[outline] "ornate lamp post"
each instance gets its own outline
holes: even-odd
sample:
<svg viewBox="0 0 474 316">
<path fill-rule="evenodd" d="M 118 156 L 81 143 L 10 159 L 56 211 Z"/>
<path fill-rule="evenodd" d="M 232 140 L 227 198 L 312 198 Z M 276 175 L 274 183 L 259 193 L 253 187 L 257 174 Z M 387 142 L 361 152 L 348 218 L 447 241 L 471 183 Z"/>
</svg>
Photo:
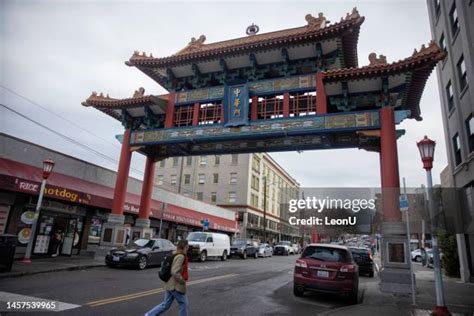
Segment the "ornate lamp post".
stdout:
<svg viewBox="0 0 474 316">
<path fill-rule="evenodd" d="M 437 243 L 437 230 L 435 219 L 432 190 L 433 188 L 431 171 L 433 164 L 435 147 L 436 143 L 432 140 L 425 136 L 421 141 L 417 142 L 423 164 L 423 168 L 426 170 L 427 176 L 428 202 L 429 212 L 431 220 L 431 230 L 434 266 L 434 273 L 436 293 L 436 306 L 433 311 L 432 315 L 449 315 L 449 311 L 445 305 L 445 301 L 443 284 L 438 244 Z"/>
<path fill-rule="evenodd" d="M 30 260 L 34 240 L 35 232 L 36 232 L 37 224 L 42 203 L 46 182 L 54 167 L 55 163 L 52 159 L 47 159 L 43 161 L 43 178 L 40 190 L 37 204 L 32 225 L 30 237 L 27 246 L 25 256 L 22 261 L 24 263 L 31 263 L 31 258 Z"/>
</svg>

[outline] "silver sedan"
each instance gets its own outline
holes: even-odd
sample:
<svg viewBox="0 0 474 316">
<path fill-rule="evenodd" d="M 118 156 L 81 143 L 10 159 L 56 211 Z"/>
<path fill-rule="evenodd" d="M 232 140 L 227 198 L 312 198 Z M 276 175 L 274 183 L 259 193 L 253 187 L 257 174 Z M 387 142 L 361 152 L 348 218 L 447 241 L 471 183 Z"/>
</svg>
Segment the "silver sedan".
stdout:
<svg viewBox="0 0 474 316">
<path fill-rule="evenodd" d="M 273 249 L 269 244 L 263 243 L 265 244 L 260 244 L 259 248 L 258 249 L 258 256 L 261 257 L 272 257 L 273 253 Z"/>
</svg>

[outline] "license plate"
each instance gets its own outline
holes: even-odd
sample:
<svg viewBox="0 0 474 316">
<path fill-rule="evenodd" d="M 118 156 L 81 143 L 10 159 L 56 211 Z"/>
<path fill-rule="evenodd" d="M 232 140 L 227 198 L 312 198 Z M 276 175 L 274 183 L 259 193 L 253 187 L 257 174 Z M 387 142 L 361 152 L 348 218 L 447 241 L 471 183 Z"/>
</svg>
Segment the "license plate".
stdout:
<svg viewBox="0 0 474 316">
<path fill-rule="evenodd" d="M 328 278 L 329 276 L 329 272 L 327 271 L 318 270 L 317 272 L 317 276 L 321 278 Z"/>
<path fill-rule="evenodd" d="M 116 262 L 120 261 L 120 257 L 116 256 L 113 256 L 113 261 Z"/>
</svg>

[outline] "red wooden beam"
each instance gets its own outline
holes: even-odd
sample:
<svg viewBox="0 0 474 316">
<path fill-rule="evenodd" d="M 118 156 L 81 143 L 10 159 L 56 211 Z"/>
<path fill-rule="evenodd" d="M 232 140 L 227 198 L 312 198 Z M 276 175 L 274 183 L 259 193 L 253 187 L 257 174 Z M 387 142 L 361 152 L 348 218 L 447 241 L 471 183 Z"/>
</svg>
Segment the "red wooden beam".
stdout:
<svg viewBox="0 0 474 316">
<path fill-rule="evenodd" d="M 285 92 L 284 94 L 283 101 L 283 117 L 287 118 L 288 116 L 289 118 L 290 106 L 290 97 L 289 92 Z"/>
<path fill-rule="evenodd" d="M 192 124 L 193 126 L 197 126 L 199 123 L 199 115 L 200 105 L 199 103 L 195 103 L 194 105 L 193 112 L 193 119 Z"/>
<path fill-rule="evenodd" d="M 169 128 L 173 127 L 174 116 L 175 108 L 175 98 L 176 94 L 175 92 L 171 92 L 168 96 L 168 102 L 166 110 L 165 121 L 165 128 Z"/>
<path fill-rule="evenodd" d="M 319 114 L 327 114 L 327 98 L 323 81 L 324 75 L 320 72 L 319 71 L 316 75 L 316 113 Z"/>
<path fill-rule="evenodd" d="M 251 119 L 252 121 L 257 120 L 258 115 L 257 114 L 258 100 L 258 96 L 254 96 L 252 97 L 251 106 Z"/>
</svg>

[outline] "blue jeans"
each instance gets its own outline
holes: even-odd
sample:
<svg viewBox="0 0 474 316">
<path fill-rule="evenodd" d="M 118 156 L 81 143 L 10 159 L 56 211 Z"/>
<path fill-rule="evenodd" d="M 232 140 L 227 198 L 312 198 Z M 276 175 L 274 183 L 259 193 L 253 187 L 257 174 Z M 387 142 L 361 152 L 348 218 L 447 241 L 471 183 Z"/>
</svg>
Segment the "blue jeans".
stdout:
<svg viewBox="0 0 474 316">
<path fill-rule="evenodd" d="M 174 299 L 178 302 L 179 306 L 179 316 L 187 316 L 188 301 L 186 295 L 175 291 L 166 291 L 164 300 L 161 303 L 145 313 L 145 316 L 149 316 L 160 315 L 169 309 Z"/>
</svg>

